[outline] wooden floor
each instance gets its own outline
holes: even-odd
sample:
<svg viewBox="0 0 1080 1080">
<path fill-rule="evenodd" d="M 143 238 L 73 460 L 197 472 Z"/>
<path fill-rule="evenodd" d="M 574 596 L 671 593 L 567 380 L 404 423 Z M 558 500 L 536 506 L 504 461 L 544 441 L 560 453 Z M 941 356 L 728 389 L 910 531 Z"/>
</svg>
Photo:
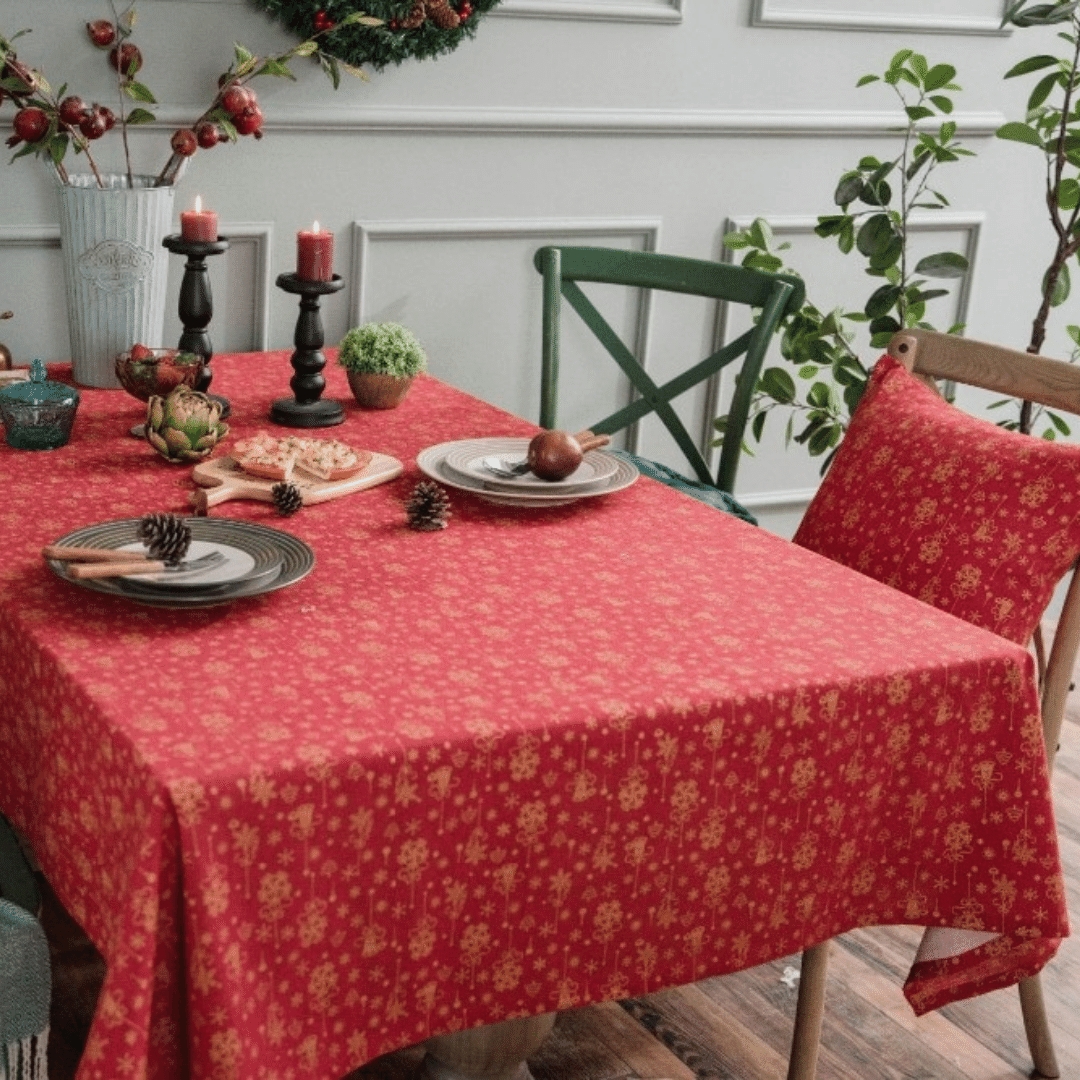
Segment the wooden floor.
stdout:
<svg viewBox="0 0 1080 1080">
<path fill-rule="evenodd" d="M 535 1080 L 784 1080 L 796 991 L 793 976 L 799 958 L 790 957 L 750 971 L 706 981 L 644 999 L 594 1006 L 562 1014 L 551 1037 L 530 1062 Z M 918 932 L 905 929 L 871 929 L 846 935 L 832 950 L 825 1024 L 817 1080 L 1018 1080 L 1031 1074 L 1016 989 L 1004 990 L 916 1019 L 900 990 L 917 943 Z M 72 1078 L 101 975 L 100 959 L 51 898 L 43 920 L 53 945 L 56 980 L 49 1074 L 52 1080 Z M 1075 921 L 1080 910 L 1080 699 L 1079 692 L 1073 694 L 1055 770 L 1055 794 L 1070 913 Z M 1080 1077 L 1080 931 L 1042 973 L 1061 1077 L 1069 1080 Z M 347 1080 L 404 1080 L 414 1076 L 421 1052 L 413 1048 L 376 1060 L 351 1075 Z"/>
</svg>

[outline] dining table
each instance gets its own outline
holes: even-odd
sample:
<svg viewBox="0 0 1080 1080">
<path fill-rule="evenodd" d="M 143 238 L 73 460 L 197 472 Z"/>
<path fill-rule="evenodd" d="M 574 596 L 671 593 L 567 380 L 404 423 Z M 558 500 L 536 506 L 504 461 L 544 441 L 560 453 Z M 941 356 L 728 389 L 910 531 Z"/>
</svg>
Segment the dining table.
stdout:
<svg viewBox="0 0 1080 1080">
<path fill-rule="evenodd" d="M 289 392 L 289 351 L 215 355 L 211 391 L 230 402 L 229 429 L 211 460 L 255 434 L 335 439 L 402 463 L 387 482 L 283 515 L 273 503 L 240 499 L 209 507 L 209 518 L 274 529 L 314 552 L 313 565 L 286 586 L 187 607 L 89 588 L 48 564 L 42 549 L 79 529 L 156 514 L 192 514 L 193 465 L 170 463 L 131 431 L 146 407 L 123 391 L 83 388 L 70 443 L 51 452 L 0 448 L 0 809 L 26 838 L 50 886 L 103 954 L 107 970 L 78 1077 L 333 1080 L 394 1049 L 681 985 L 781 958 L 856 927 L 907 924 L 972 935 L 962 949 L 915 956 L 903 991 L 919 1013 L 1032 976 L 1053 956 L 1069 927 L 1031 655 L 1022 648 L 644 476 L 598 496 L 520 503 L 448 483 L 445 528 L 413 529 L 407 505 L 431 475 L 417 464 L 430 448 L 470 440 L 531 438 L 538 426 L 424 373 L 398 408 L 368 411 L 351 400 L 345 374 L 328 348 L 323 397 L 344 404 L 343 424 L 301 431 L 272 424 L 270 407 Z M 49 378 L 70 382 L 70 367 L 52 364 Z"/>
</svg>

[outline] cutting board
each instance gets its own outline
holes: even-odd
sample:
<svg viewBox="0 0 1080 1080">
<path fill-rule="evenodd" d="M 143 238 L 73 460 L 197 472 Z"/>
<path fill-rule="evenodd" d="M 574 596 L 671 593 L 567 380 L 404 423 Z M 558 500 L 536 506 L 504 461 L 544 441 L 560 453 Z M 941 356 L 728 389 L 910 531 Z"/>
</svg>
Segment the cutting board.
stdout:
<svg viewBox="0 0 1080 1080">
<path fill-rule="evenodd" d="M 188 496 L 198 515 L 205 516 L 209 508 L 232 499 L 246 499 L 273 503 L 272 487 L 280 481 L 250 475 L 242 470 L 230 455 L 201 462 L 193 468 L 192 479 L 202 487 Z M 362 471 L 354 476 L 334 481 L 319 480 L 295 468 L 291 479 L 301 491 L 303 506 L 312 505 L 373 487 L 393 479 L 402 473 L 403 465 L 398 459 L 374 452 L 372 460 Z"/>
</svg>

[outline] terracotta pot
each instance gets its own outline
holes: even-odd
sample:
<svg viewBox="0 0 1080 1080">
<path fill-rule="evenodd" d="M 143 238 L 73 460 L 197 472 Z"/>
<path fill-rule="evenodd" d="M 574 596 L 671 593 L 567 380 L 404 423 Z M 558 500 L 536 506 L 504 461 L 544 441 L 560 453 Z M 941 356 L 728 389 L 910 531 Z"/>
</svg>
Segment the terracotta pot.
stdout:
<svg viewBox="0 0 1080 1080">
<path fill-rule="evenodd" d="M 402 377 L 390 375 L 347 371 L 348 381 L 356 402 L 363 407 L 375 409 L 388 409 L 396 407 L 403 401 L 412 383 L 414 377 Z"/>
</svg>

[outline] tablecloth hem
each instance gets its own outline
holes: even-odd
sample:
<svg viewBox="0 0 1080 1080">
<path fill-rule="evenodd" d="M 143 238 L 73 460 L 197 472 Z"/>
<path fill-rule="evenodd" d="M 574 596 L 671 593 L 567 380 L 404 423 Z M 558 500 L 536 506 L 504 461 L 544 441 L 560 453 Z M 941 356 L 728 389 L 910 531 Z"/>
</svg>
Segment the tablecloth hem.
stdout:
<svg viewBox="0 0 1080 1080">
<path fill-rule="evenodd" d="M 965 953 L 944 959 L 917 962 L 912 967 L 904 986 L 904 993 L 916 1015 L 920 1016 L 949 1004 L 1010 986 L 1036 974 L 1054 957 L 1061 943 L 1062 938 L 1037 938 L 1025 942 L 1015 943 L 1004 949 L 1000 938 Z"/>
</svg>

